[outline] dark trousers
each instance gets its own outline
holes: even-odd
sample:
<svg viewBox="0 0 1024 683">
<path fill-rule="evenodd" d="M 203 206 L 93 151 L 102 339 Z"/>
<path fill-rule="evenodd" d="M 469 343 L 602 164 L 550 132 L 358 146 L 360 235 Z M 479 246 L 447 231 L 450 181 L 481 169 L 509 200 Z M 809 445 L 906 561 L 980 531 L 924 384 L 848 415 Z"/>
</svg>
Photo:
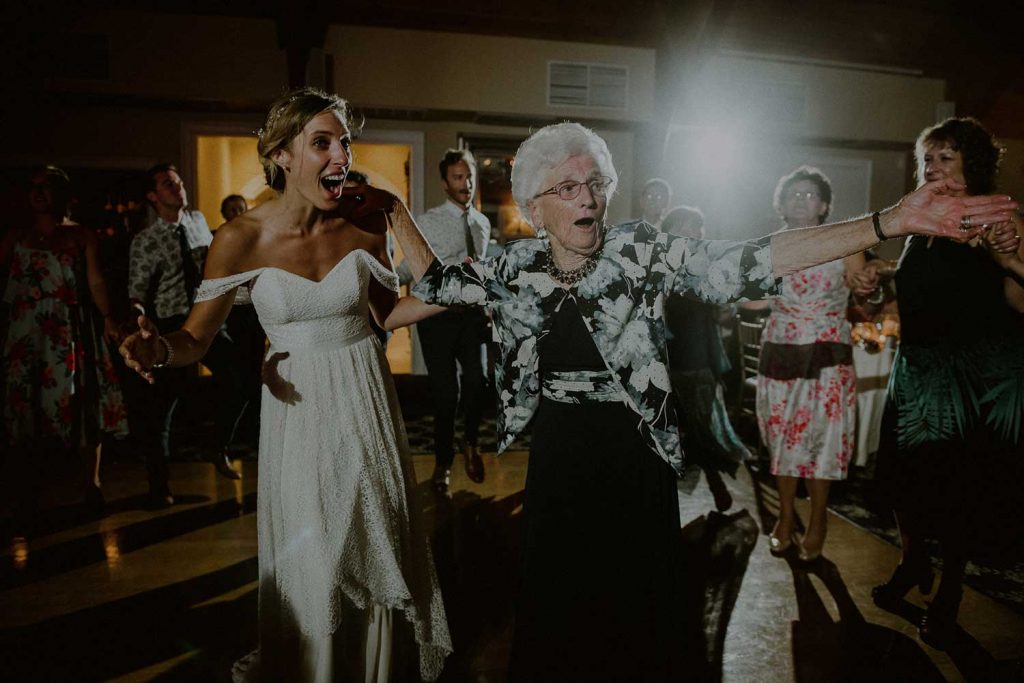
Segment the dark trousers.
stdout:
<svg viewBox="0 0 1024 683">
<path fill-rule="evenodd" d="M 476 446 L 481 413 L 482 390 L 484 382 L 480 348 L 486 339 L 487 329 L 487 318 L 481 311 L 470 309 L 455 309 L 420 322 L 417 327 L 428 374 L 434 413 L 434 446 L 437 466 L 450 467 L 454 459 L 454 423 L 460 399 L 460 376 L 456 364 L 461 368 L 461 399 L 464 415 L 464 437 L 468 444 Z"/>
<path fill-rule="evenodd" d="M 142 432 L 140 445 L 144 453 L 151 494 L 162 495 L 168 492 L 168 461 L 170 457 L 170 435 L 174 414 L 180 400 L 194 383 L 196 375 L 195 366 L 156 369 L 156 382 L 152 385 L 146 385 L 143 397 L 145 408 L 141 417 Z M 237 426 L 251 394 L 249 385 L 260 382 L 258 375 L 247 371 L 233 342 L 225 332 L 220 331 L 202 362 L 213 372 L 216 396 L 215 435 L 215 449 L 218 454 L 232 441 Z M 162 335 L 178 329 L 184 321 L 184 316 L 157 320 L 156 324 Z"/>
</svg>

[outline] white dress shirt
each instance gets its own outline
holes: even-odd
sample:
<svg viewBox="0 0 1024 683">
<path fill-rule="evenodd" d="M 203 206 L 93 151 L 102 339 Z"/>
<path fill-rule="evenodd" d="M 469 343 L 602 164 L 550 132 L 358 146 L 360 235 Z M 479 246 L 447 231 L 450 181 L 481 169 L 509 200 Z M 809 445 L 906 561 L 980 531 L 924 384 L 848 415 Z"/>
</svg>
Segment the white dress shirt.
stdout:
<svg viewBox="0 0 1024 683">
<path fill-rule="evenodd" d="M 422 233 L 442 263 L 446 265 L 460 263 L 467 255 L 464 221 L 467 212 L 477 259 L 484 258 L 488 253 L 491 227 L 488 218 L 471 205 L 467 211 L 450 200 L 441 205 L 430 209 L 415 219 Z M 403 260 L 397 269 L 401 284 L 409 284 L 413 278 L 408 264 Z"/>
</svg>

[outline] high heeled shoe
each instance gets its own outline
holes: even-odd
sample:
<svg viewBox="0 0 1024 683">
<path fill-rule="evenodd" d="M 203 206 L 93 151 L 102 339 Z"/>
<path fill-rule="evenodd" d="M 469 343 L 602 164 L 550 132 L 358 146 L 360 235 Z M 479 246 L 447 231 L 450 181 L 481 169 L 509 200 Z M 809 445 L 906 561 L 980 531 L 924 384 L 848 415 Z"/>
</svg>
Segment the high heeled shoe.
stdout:
<svg viewBox="0 0 1024 683">
<path fill-rule="evenodd" d="M 804 563 L 811 563 L 817 560 L 822 554 L 824 543 L 819 548 L 808 550 L 801 540 L 798 545 L 798 550 L 797 559 Z"/>
<path fill-rule="evenodd" d="M 962 591 L 958 591 L 955 595 L 948 597 L 942 595 L 942 589 L 938 593 L 919 623 L 918 634 L 922 642 L 938 650 L 945 650 L 952 644 L 958 631 L 957 616 L 962 595 Z"/>
<path fill-rule="evenodd" d="M 905 562 L 900 563 L 892 575 L 886 583 L 875 586 L 871 592 L 873 601 L 878 607 L 889 610 L 893 609 L 913 587 L 917 586 L 920 592 L 925 595 L 930 593 L 934 584 L 935 574 L 929 563 L 925 561 Z"/>
<path fill-rule="evenodd" d="M 769 552 L 774 556 L 779 557 L 785 554 L 793 545 L 796 540 L 793 534 L 784 539 L 779 536 L 773 531 L 769 536 Z"/>
</svg>

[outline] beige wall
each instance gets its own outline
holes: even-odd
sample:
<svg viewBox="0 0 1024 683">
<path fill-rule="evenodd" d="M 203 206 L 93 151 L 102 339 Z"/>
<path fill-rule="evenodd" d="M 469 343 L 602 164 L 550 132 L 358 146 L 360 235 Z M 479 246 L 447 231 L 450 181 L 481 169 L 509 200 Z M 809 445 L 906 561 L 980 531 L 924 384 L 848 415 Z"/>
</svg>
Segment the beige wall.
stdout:
<svg viewBox="0 0 1024 683">
<path fill-rule="evenodd" d="M 629 121 L 643 121 L 652 118 L 654 98 L 654 51 L 650 49 L 475 35 L 347 26 L 333 26 L 328 34 L 324 50 L 335 58 L 335 88 L 346 97 L 363 106 L 472 111 L 541 116 L 590 117 Z M 546 102 L 547 64 L 549 60 L 623 65 L 629 68 L 629 108 L 625 111 L 596 108 L 549 107 Z"/>
<path fill-rule="evenodd" d="M 922 128 L 934 122 L 936 104 L 944 99 L 945 82 L 940 79 L 750 58 L 722 56 L 708 60 L 687 92 L 687 105 L 678 113 L 676 124 L 725 126 L 805 137 L 902 142 L 913 141 Z M 771 115 L 776 106 L 794 104 L 793 115 L 782 120 Z"/>
</svg>

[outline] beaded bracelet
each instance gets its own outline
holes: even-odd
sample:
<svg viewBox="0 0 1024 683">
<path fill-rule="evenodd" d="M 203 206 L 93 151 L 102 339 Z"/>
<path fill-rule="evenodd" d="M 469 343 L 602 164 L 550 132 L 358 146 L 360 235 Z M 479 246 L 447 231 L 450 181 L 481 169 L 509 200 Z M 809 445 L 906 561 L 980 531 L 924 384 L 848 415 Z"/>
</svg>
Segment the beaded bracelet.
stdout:
<svg viewBox="0 0 1024 683">
<path fill-rule="evenodd" d="M 174 354 L 173 349 L 169 342 L 162 335 L 158 337 L 158 341 L 162 342 L 166 350 L 166 357 L 164 361 L 165 362 L 153 364 L 152 368 L 163 368 L 169 366 L 173 360 Z"/>
</svg>

